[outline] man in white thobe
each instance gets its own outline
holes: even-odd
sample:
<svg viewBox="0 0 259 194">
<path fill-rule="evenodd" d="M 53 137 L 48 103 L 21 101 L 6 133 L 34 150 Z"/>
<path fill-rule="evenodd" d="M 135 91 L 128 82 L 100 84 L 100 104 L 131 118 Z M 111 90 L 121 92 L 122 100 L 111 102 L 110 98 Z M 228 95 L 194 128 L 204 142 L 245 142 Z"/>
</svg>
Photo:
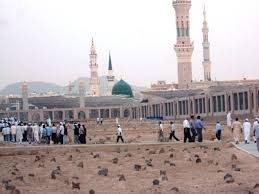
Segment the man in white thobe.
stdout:
<svg viewBox="0 0 259 194">
<path fill-rule="evenodd" d="M 33 127 L 33 132 L 35 144 L 36 143 L 40 142 L 39 141 L 39 130 L 40 130 L 38 125 L 35 123 Z"/>
<path fill-rule="evenodd" d="M 159 128 L 158 137 L 158 141 L 163 142 L 164 140 L 163 126 L 163 124 L 160 120 L 159 123 Z"/>
<path fill-rule="evenodd" d="M 227 117 L 227 126 L 230 131 L 231 129 L 232 123 L 231 112 L 228 112 Z"/>
<path fill-rule="evenodd" d="M 23 127 L 19 124 L 16 128 L 16 142 L 18 143 L 22 143 L 23 133 Z"/>
<path fill-rule="evenodd" d="M 48 118 L 46 121 L 48 125 L 48 126 L 52 126 L 52 123 L 51 118 Z"/>
<path fill-rule="evenodd" d="M 122 143 L 124 143 L 123 135 L 121 126 L 119 125 L 118 124 L 117 133 L 117 139 L 116 143 L 118 143 L 118 142 L 121 138 Z"/>
<path fill-rule="evenodd" d="M 243 124 L 243 128 L 244 134 L 245 144 L 249 144 L 250 142 L 250 136 L 251 124 L 248 119 L 245 119 L 245 122 Z"/>
</svg>

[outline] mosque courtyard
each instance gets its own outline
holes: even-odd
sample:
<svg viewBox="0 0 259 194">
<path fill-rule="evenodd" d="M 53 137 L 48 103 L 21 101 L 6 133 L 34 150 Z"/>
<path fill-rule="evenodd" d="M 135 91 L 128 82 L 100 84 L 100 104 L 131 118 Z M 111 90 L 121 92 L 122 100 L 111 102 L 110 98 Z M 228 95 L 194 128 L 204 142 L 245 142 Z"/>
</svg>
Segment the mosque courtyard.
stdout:
<svg viewBox="0 0 259 194">
<path fill-rule="evenodd" d="M 126 143 L 115 144 L 115 124 L 111 121 L 104 122 L 103 126 L 96 125 L 95 122 L 87 122 L 87 145 L 25 145 L 10 144 L 1 143 L 0 154 L 0 176 L 1 182 L 0 193 L 108 193 L 144 193 L 211 193 L 259 193 L 258 177 L 259 173 L 258 158 L 234 147 L 232 143 L 232 134 L 224 128 L 222 142 L 215 141 L 213 129 L 214 123 L 208 121 L 204 137 L 205 141 L 201 143 L 182 143 L 183 133 L 178 122 L 176 135 L 181 139 L 180 143 L 176 141 L 157 143 L 157 121 L 121 121 L 124 131 Z M 169 129 L 165 122 L 165 133 L 168 137 Z M 254 143 L 249 146 L 256 147 Z"/>
</svg>

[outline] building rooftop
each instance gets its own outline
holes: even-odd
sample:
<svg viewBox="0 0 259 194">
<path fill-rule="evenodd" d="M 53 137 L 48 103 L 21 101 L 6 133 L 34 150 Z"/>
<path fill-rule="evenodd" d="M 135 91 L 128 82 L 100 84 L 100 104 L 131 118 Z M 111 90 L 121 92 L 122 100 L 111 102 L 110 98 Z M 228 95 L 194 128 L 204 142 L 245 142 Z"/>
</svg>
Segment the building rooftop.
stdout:
<svg viewBox="0 0 259 194">
<path fill-rule="evenodd" d="M 194 96 L 203 95 L 207 93 L 222 92 L 239 90 L 246 89 L 251 86 L 249 85 L 232 85 L 234 86 L 228 85 L 224 85 L 220 86 L 211 86 L 206 89 L 197 89 L 181 90 L 163 91 L 152 91 L 142 92 L 142 94 L 147 95 L 155 96 L 167 99 L 180 98 Z"/>
</svg>

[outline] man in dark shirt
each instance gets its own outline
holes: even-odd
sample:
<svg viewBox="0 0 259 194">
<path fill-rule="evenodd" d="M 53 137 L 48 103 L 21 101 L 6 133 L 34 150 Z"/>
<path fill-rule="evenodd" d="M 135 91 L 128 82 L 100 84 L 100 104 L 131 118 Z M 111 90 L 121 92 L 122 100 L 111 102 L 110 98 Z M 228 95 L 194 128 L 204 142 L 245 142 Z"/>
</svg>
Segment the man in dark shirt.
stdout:
<svg viewBox="0 0 259 194">
<path fill-rule="evenodd" d="M 79 140 L 79 132 L 80 124 L 76 125 L 78 124 L 74 124 L 74 144 L 79 144 L 80 143 Z"/>
<path fill-rule="evenodd" d="M 197 118 L 195 122 L 195 128 L 197 132 L 198 136 L 198 142 L 202 142 L 203 140 L 202 130 L 204 127 L 202 120 L 201 122 L 201 117 L 199 116 L 197 116 Z"/>
<path fill-rule="evenodd" d="M 195 137 L 196 139 L 197 133 L 195 127 L 195 120 L 193 115 L 192 114 L 190 121 L 191 136 L 191 142 L 195 142 Z"/>
</svg>

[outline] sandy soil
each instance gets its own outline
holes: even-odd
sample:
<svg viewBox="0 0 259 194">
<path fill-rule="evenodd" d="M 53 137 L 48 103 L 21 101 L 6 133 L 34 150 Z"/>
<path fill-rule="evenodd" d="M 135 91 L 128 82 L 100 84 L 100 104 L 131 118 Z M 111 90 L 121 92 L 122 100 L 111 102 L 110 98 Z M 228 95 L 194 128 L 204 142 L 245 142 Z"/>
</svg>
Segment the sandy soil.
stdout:
<svg viewBox="0 0 259 194">
<path fill-rule="evenodd" d="M 16 193 L 53 193 L 88 193 L 91 189 L 98 193 L 116 194 L 139 193 L 147 194 L 160 193 L 237 193 L 259 193 L 259 188 L 254 188 L 257 183 L 259 184 L 259 159 L 255 158 L 233 148 L 226 140 L 223 144 L 216 142 L 211 142 L 200 144 L 194 144 L 172 143 L 168 145 L 154 146 L 144 147 L 140 146 L 136 149 L 125 149 L 120 151 L 110 152 L 105 151 L 95 152 L 88 152 L 83 148 L 64 151 L 61 147 L 56 147 L 49 152 L 48 150 L 44 151 L 39 151 L 31 155 L 26 155 L 21 153 L 8 156 L 0 156 L 0 178 L 1 182 L 0 193 Z M 141 136 L 138 141 L 143 140 L 150 141 L 156 139 L 155 132 L 151 135 L 139 132 L 138 136 L 128 130 L 128 139 L 136 140 L 136 137 Z M 97 139 L 100 138 L 98 130 L 95 132 L 89 130 L 89 135 L 93 136 Z M 98 175 L 98 172 L 104 168 L 108 169 L 107 176 Z M 206 136 L 209 139 L 214 137 L 213 131 L 208 129 Z M 230 133 L 226 132 L 223 138 L 227 139 L 231 139 Z M 108 128 L 106 133 L 110 133 L 113 138 L 113 129 Z M 224 180 L 224 177 L 228 173 L 233 177 Z M 110 139 L 108 143 L 112 143 L 113 139 Z M 80 189 L 72 187 L 80 186 Z M 179 130 L 178 135 L 182 136 Z M 24 149 L 30 149 L 28 146 Z M 14 185 L 17 190 L 13 189 Z"/>
</svg>

